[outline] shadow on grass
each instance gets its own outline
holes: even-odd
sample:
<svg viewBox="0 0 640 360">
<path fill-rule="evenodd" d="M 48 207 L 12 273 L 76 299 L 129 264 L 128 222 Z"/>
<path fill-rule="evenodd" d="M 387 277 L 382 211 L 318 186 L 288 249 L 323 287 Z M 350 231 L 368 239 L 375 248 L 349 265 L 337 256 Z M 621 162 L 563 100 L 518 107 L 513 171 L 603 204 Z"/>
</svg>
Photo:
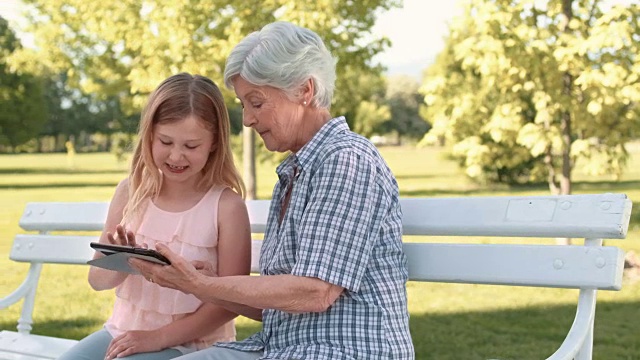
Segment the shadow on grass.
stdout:
<svg viewBox="0 0 640 360">
<path fill-rule="evenodd" d="M 33 334 L 66 338 L 79 340 L 101 327 L 104 322 L 104 317 L 83 317 L 81 318 L 62 320 L 35 321 L 32 325 L 32 332 Z M 0 330 L 16 331 L 17 320 L 14 322 L 0 322 Z"/>
<path fill-rule="evenodd" d="M 114 187 L 119 183 L 116 181 L 112 181 L 110 182 L 88 182 L 82 183 L 78 182 L 74 183 L 45 183 L 23 184 L 0 184 L 0 189 L 44 189 L 69 188 L 96 187 Z"/>
<path fill-rule="evenodd" d="M 569 331 L 576 309 L 574 305 L 562 305 L 560 306 L 530 307 L 508 310 L 439 314 L 412 314 L 410 324 L 417 359 L 457 360 L 462 359 L 541 359 L 550 356 L 560 345 Z M 635 319 L 640 318 L 640 302 L 600 302 L 597 307 L 595 325 L 593 359 L 640 359 L 640 344 L 637 340 L 638 331 Z M 33 333 L 43 335 L 80 339 L 101 326 L 102 319 L 97 318 L 79 318 L 81 319 L 60 321 L 54 320 L 35 323 Z M 260 330 L 260 324 L 238 325 L 238 339 L 243 339 Z M 0 323 L 0 329 L 15 331 L 16 323 Z"/>
<path fill-rule="evenodd" d="M 464 189 L 459 190 L 453 189 L 439 189 L 417 190 L 404 190 L 400 189 L 400 195 L 403 197 L 434 197 L 438 196 L 440 197 L 445 196 L 449 197 L 466 196 L 480 196 L 477 194 L 482 194 L 481 196 L 497 196 L 495 195 L 490 195 L 490 193 L 497 190 L 487 188 Z M 521 193 L 529 193 L 533 191 L 538 191 L 542 189 L 537 187 L 529 186 L 531 187 L 514 187 L 501 189 L 500 191 L 509 192 L 510 195 Z"/>
<path fill-rule="evenodd" d="M 57 174 L 55 175 L 64 174 L 83 175 L 96 174 L 126 174 L 126 170 L 118 170 L 114 169 L 106 170 L 81 169 L 59 168 L 0 168 L 0 175 L 7 174 L 31 174 L 35 175 L 42 174 Z"/>
<path fill-rule="evenodd" d="M 610 192 L 617 193 L 624 192 L 624 190 L 637 190 L 640 186 L 640 180 L 627 180 L 623 181 L 608 181 L 586 182 L 573 182 L 573 190 L 585 191 Z"/>
<path fill-rule="evenodd" d="M 574 305 L 563 306 L 531 307 L 509 310 L 446 314 L 432 314 L 412 315 L 410 324 L 416 352 L 416 359 L 456 360 L 461 359 L 545 359 L 558 349 L 570 329 L 576 310 Z M 640 315 L 640 302 L 602 302 L 597 305 L 595 325 L 593 359 L 640 359 L 640 344 L 637 340 L 638 328 L 631 319 L 637 319 Z"/>
<path fill-rule="evenodd" d="M 427 179 L 439 177 L 439 175 L 425 174 L 421 174 L 417 173 L 419 174 L 402 174 L 396 175 L 396 179 L 399 180 L 421 179 L 423 179 L 427 180 Z"/>
<path fill-rule="evenodd" d="M 546 183 L 537 183 L 533 184 L 513 185 L 491 185 L 485 186 L 477 185 L 477 187 L 466 189 L 431 189 L 415 190 L 401 191 L 401 196 L 414 197 L 441 196 L 459 196 L 481 194 L 489 194 L 496 191 L 508 192 L 509 194 L 513 194 L 537 192 L 550 195 L 549 189 Z M 632 180 L 627 181 L 572 182 L 574 193 L 624 193 L 625 190 L 637 190 L 640 186 L 640 181 Z M 426 176 L 417 176 L 414 178 L 421 178 Z"/>
</svg>

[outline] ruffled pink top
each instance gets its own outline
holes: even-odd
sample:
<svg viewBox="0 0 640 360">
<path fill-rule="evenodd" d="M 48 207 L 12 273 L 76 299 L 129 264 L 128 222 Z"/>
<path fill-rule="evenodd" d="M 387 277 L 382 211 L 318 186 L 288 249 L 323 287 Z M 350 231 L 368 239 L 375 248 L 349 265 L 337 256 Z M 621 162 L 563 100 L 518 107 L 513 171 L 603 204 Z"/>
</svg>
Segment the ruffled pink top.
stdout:
<svg viewBox="0 0 640 360">
<path fill-rule="evenodd" d="M 181 212 L 169 212 L 159 209 L 150 199 L 146 211 L 136 232 L 136 242 L 146 244 L 148 248 L 155 249 L 157 243 L 164 243 L 174 252 L 189 260 L 211 261 L 213 269 L 217 269 L 217 255 L 218 231 L 217 224 L 219 199 L 225 187 L 214 187 L 191 209 Z M 116 299 L 112 316 L 107 320 L 105 327 L 114 338 L 129 330 L 154 330 L 195 312 L 203 303 L 194 296 L 172 289 L 161 287 L 144 279 L 141 275 L 129 275 L 116 289 Z M 234 341 L 236 336 L 234 322 L 230 321 L 221 327 L 214 329 L 208 334 L 192 342 L 175 347 L 184 352 L 193 351 L 208 347 L 219 341 Z M 129 229 L 136 228 L 134 223 Z"/>
</svg>

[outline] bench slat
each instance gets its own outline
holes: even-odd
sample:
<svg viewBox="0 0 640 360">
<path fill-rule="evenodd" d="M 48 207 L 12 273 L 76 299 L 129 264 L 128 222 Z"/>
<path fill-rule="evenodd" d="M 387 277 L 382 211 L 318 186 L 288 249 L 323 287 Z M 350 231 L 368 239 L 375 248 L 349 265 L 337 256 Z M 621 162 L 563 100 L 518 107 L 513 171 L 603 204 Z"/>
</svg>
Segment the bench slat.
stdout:
<svg viewBox="0 0 640 360">
<path fill-rule="evenodd" d="M 31 202 L 26 205 L 22 216 L 19 222 L 20 227 L 25 230 L 44 231 L 69 230 L 84 231 L 102 231 L 107 216 L 109 203 L 105 202 Z"/>
<path fill-rule="evenodd" d="M 95 251 L 90 247 L 89 242 L 98 242 L 98 236 L 45 235 L 37 234 L 19 234 L 15 237 L 10 254 L 10 259 L 14 261 L 23 262 L 57 263 L 62 264 L 76 264 L 85 265 L 87 261 L 91 260 Z M 262 240 L 252 240 L 252 252 L 251 271 L 255 273 L 259 273 L 259 256 Z"/>
<path fill-rule="evenodd" d="M 539 237 L 560 237 L 622 239 L 626 237 L 632 204 L 625 194 L 596 194 L 591 195 L 537 196 L 515 197 L 509 196 L 489 197 L 441 198 L 404 198 L 400 200 L 403 213 L 403 235 L 462 236 Z M 91 203 L 28 203 L 19 225 L 26 230 L 48 231 L 65 230 L 102 230 L 108 209 L 108 203 L 101 202 Z M 265 232 L 270 200 L 248 200 L 247 205 L 253 234 Z"/>
<path fill-rule="evenodd" d="M 39 359 L 55 359 L 76 343 L 76 340 L 58 338 L 29 334 L 22 334 L 10 331 L 0 331 L 0 359 L 24 360 Z"/>
<path fill-rule="evenodd" d="M 410 279 L 418 281 L 485 284 L 569 288 L 594 288 L 606 290 L 617 290 L 621 289 L 624 263 L 624 252 L 616 247 L 559 246 L 553 245 L 464 244 L 414 243 L 402 244 L 408 257 Z"/>
<path fill-rule="evenodd" d="M 625 194 L 598 194 L 596 195 L 575 195 L 553 196 L 437 198 L 422 199 L 416 198 L 402 199 L 404 235 L 481 236 L 536 237 L 557 237 L 623 239 L 627 233 L 632 204 Z"/>
<path fill-rule="evenodd" d="M 575 288 L 594 288 L 610 290 L 617 290 L 621 289 L 624 260 L 623 251 L 616 247 L 596 247 L 541 245 L 516 245 L 413 243 L 403 243 L 409 262 L 410 279 L 417 281 L 446 282 Z M 32 235 L 17 235 L 10 256 L 13 261 L 73 264 L 84 264 L 93 257 L 93 250 L 89 246 L 89 242 L 97 241 L 97 237 L 84 236 Z M 252 244 L 252 272 L 259 272 L 258 261 L 262 240 L 254 240 Z"/>
<path fill-rule="evenodd" d="M 10 254 L 10 259 L 19 262 L 36 262 L 66 264 L 84 264 L 93 257 L 94 251 L 89 245 L 89 243 L 98 241 L 98 236 L 47 235 L 29 234 L 18 234 L 15 238 Z"/>
</svg>

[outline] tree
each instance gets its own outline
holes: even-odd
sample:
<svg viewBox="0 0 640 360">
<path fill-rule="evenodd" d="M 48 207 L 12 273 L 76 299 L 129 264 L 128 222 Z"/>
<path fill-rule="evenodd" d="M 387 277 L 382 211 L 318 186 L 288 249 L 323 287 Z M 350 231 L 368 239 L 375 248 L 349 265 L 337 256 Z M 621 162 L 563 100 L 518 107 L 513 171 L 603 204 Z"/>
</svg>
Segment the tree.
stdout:
<svg viewBox="0 0 640 360">
<path fill-rule="evenodd" d="M 542 2 L 531 0 L 472 0 L 467 3 L 465 14 L 452 23 L 446 48 L 426 74 L 422 88 L 428 107 L 426 113 L 434 126 L 423 140 L 430 141 L 442 136 L 453 145 L 454 151 L 470 176 L 496 181 L 514 182 L 546 180 L 551 191 L 556 194 L 571 194 L 571 173 L 578 161 L 583 161 L 591 173 L 621 173 L 627 157 L 624 145 L 630 139 L 637 138 L 640 126 L 640 7 L 636 4 L 613 7 L 605 11 L 600 0 L 557 0 Z"/>
<path fill-rule="evenodd" d="M 46 120 L 45 116 L 46 112 L 43 95 L 42 84 L 39 78 L 27 73 L 21 73 L 11 68 L 6 61 L 11 54 L 20 48 L 20 43 L 4 18 L 0 17 L 0 144 L 9 146 L 13 148 L 30 140 L 37 135 Z"/>
<path fill-rule="evenodd" d="M 85 94 L 78 90 L 69 87 L 66 73 L 54 75 L 47 75 L 45 83 L 47 108 L 47 121 L 39 135 L 52 136 L 64 143 L 69 138 L 79 138 L 81 134 L 88 134 L 101 133 L 107 135 L 117 132 L 131 133 L 136 131 L 139 118 L 139 113 L 128 115 L 122 112 L 118 97 L 112 96 L 105 98 L 90 94 Z M 61 149 L 63 144 L 56 144 L 55 149 Z"/>
<path fill-rule="evenodd" d="M 306 2 L 286 0 L 215 0 L 203 1 L 181 0 L 162 0 L 154 2 L 143 2 L 136 0 L 108 0 L 96 1 L 74 0 L 23 0 L 30 9 L 31 29 L 37 40 L 38 51 L 24 51 L 14 57 L 14 63 L 27 67 L 37 59 L 49 69 L 67 72 L 71 86 L 78 88 L 84 92 L 119 97 L 126 111 L 135 113 L 140 110 L 148 95 L 164 78 L 181 70 L 208 76 L 221 85 L 224 61 L 232 47 L 246 35 L 275 20 L 288 20 L 316 31 L 326 42 L 333 54 L 339 58 L 334 109 L 356 111 L 358 103 L 353 102 L 353 88 L 342 75 L 352 71 L 355 75 L 367 72 L 381 76 L 381 67 L 372 65 L 371 59 L 387 45 L 387 39 L 371 39 L 367 37 L 375 21 L 375 12 L 397 5 L 397 0 L 377 0 L 355 1 L 325 0 Z"/>
<path fill-rule="evenodd" d="M 350 69 L 342 75 L 347 79 L 349 79 L 348 84 L 351 88 L 349 94 L 352 104 L 343 104 L 343 109 L 337 111 L 339 114 L 345 114 L 351 129 L 360 134 L 366 137 L 372 136 L 380 127 L 383 123 L 391 118 L 390 108 L 384 104 L 385 81 L 382 77 L 375 73 L 363 73 Z"/>
<path fill-rule="evenodd" d="M 423 119 L 420 114 L 423 103 L 423 97 L 419 92 L 420 85 L 417 80 L 405 75 L 389 77 L 386 90 L 385 100 L 391 111 L 391 119 L 383 124 L 381 128 L 381 133 L 388 133 L 394 131 L 400 136 L 415 139 L 421 139 L 430 128 L 430 124 Z"/>
</svg>

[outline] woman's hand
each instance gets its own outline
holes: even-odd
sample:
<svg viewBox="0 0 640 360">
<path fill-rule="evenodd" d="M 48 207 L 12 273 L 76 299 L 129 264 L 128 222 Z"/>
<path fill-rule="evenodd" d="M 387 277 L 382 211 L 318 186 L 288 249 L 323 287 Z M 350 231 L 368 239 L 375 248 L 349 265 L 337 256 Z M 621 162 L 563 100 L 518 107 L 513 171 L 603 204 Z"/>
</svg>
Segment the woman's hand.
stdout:
<svg viewBox="0 0 640 360">
<path fill-rule="evenodd" d="M 161 343 L 162 336 L 155 331 L 128 331 L 115 338 L 110 342 L 105 355 L 105 359 L 115 359 L 115 358 L 128 356 L 139 353 L 148 352 L 153 352 L 162 350 L 165 346 Z"/>
<path fill-rule="evenodd" d="M 184 258 L 173 252 L 164 244 L 156 244 L 156 250 L 169 259 L 172 265 L 162 265 L 139 259 L 131 258 L 129 260 L 130 265 L 137 270 L 149 281 L 156 283 L 161 286 L 176 289 L 188 294 L 194 293 L 194 287 L 198 277 L 201 276 L 200 271 L 205 273 L 213 271 L 210 266 L 208 268 L 201 264 L 197 264 L 203 268 L 198 269 Z"/>
</svg>

